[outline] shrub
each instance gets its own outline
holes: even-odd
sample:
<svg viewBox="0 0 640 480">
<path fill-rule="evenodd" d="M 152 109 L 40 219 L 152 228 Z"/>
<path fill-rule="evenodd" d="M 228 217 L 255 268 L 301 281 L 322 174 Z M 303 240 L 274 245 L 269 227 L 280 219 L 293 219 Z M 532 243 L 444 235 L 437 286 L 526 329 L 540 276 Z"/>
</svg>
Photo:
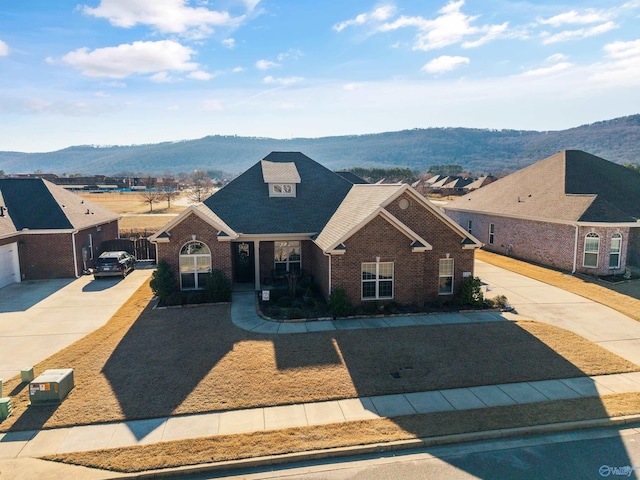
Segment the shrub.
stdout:
<svg viewBox="0 0 640 480">
<path fill-rule="evenodd" d="M 468 305 L 478 307 L 482 306 L 484 302 L 483 294 L 481 288 L 482 283 L 479 277 L 466 277 L 463 282 L 457 299 L 459 304 L 464 305 Z"/>
<path fill-rule="evenodd" d="M 231 301 L 231 282 L 222 270 L 216 269 L 207 275 L 205 282 L 205 290 L 210 302 L 214 303 Z"/>
<path fill-rule="evenodd" d="M 284 308 L 288 308 L 292 306 L 293 301 L 291 297 L 289 296 L 283 296 L 278 299 L 277 304 L 279 307 Z"/>
<path fill-rule="evenodd" d="M 290 319 L 300 319 L 304 318 L 304 314 L 300 308 L 289 308 L 287 314 L 287 318 Z"/>
<path fill-rule="evenodd" d="M 335 288 L 332 292 L 329 298 L 329 308 L 333 316 L 342 317 L 350 315 L 353 311 L 353 307 L 347 295 L 345 290 L 341 288 Z"/>
<path fill-rule="evenodd" d="M 172 296 L 174 293 L 180 291 L 176 277 L 169 264 L 164 260 L 160 260 L 157 265 L 157 269 L 153 272 L 150 283 L 150 286 L 154 294 L 163 302 Z"/>
</svg>

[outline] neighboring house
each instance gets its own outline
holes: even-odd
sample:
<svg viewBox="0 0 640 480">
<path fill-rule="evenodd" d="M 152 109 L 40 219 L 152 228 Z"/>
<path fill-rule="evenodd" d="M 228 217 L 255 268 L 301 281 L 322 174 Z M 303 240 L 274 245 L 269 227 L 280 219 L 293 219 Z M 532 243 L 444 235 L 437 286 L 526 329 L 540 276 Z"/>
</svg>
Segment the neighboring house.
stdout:
<svg viewBox="0 0 640 480">
<path fill-rule="evenodd" d="M 41 178 L 1 178 L 0 183 L 0 287 L 23 280 L 74 277 L 80 276 L 85 268 L 91 265 L 102 241 L 118 237 L 118 223 L 119 215 L 83 199 L 59 186 Z"/>
<path fill-rule="evenodd" d="M 590 154 L 576 150 L 566 150 L 487 185 L 444 206 L 448 215 L 485 244 L 486 249 L 568 271 L 602 275 L 624 272 L 628 264 L 639 265 L 640 258 L 640 173 Z"/>
<path fill-rule="evenodd" d="M 356 179 L 334 173 L 301 153 L 293 152 L 273 152 L 202 203 L 191 206 L 150 238 L 157 246 L 157 258 L 166 260 L 179 275 L 182 290 L 202 288 L 204 275 L 213 269 L 221 269 L 236 283 L 250 283 L 257 289 L 287 275 L 311 277 L 326 299 L 334 288 L 344 288 L 354 305 L 369 300 L 393 300 L 400 303 L 420 305 L 437 297 L 457 294 L 464 276 L 473 275 L 474 250 L 480 243 L 407 184 L 377 185 L 353 183 Z"/>
</svg>

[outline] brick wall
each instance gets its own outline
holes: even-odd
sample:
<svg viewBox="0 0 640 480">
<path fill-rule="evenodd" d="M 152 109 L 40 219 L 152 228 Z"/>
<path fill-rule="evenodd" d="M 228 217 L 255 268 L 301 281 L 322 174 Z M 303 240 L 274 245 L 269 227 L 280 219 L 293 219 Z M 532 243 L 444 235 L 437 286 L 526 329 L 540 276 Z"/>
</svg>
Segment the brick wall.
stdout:
<svg viewBox="0 0 640 480">
<path fill-rule="evenodd" d="M 636 266 L 640 266 L 640 227 L 636 228 L 631 228 L 630 230 L 628 246 L 628 264 Z"/>
<path fill-rule="evenodd" d="M 77 261 L 80 273 L 81 273 L 84 265 L 83 262 L 82 249 L 85 248 L 87 249 L 88 258 L 86 266 L 91 267 L 96 265 L 96 259 L 100 252 L 100 247 L 103 241 L 118 239 L 118 222 L 114 221 L 103 225 L 79 231 L 76 237 L 76 245 Z"/>
<path fill-rule="evenodd" d="M 469 220 L 472 221 L 472 234 L 485 245 L 484 249 L 545 265 L 564 271 L 572 271 L 574 267 L 574 258 L 576 227 L 570 225 L 496 216 L 453 210 L 447 212 L 449 216 L 466 229 Z M 589 274 L 606 275 L 614 272 L 608 268 L 612 234 L 618 233 L 623 236 L 623 248 L 620 271 L 624 270 L 626 262 L 626 248 L 629 241 L 629 227 L 588 227 L 580 226 L 578 232 L 576 271 Z M 597 233 L 600 237 L 600 248 L 597 268 L 583 267 L 583 260 L 585 236 L 591 232 Z M 495 225 L 493 245 L 489 243 L 489 223 Z"/>
<path fill-rule="evenodd" d="M 346 254 L 332 256 L 332 288 L 344 288 L 354 304 L 361 303 L 361 263 L 366 262 L 376 262 L 376 257 L 380 257 L 380 262 L 394 262 L 394 300 L 400 303 L 421 305 L 440 297 L 438 293 L 439 259 L 446 258 L 447 254 L 454 259 L 454 296 L 458 292 L 465 272 L 473 273 L 474 250 L 462 250 L 460 234 L 444 223 L 441 218 L 426 209 L 408 193 L 385 208 L 433 246 L 433 250 L 424 252 L 412 252 L 410 239 L 381 216 L 375 218 L 345 242 Z M 409 207 L 403 211 L 398 204 L 403 197 L 409 201 Z"/>
<path fill-rule="evenodd" d="M 313 275 L 315 285 L 326 300 L 328 300 L 329 294 L 329 266 L 330 258 L 323 254 L 322 250 L 312 242 L 308 242 L 310 245 L 308 256 L 303 258 L 303 268 Z"/>
<path fill-rule="evenodd" d="M 19 248 L 20 269 L 23 280 L 30 280 L 54 278 L 64 278 L 75 277 L 74 260 L 71 234 L 40 234 L 22 235 L 18 238 Z"/>
<path fill-rule="evenodd" d="M 232 263 L 231 242 L 220 242 L 217 237 L 218 231 L 195 214 L 191 214 L 184 219 L 170 230 L 171 237 L 169 243 L 158 243 L 158 260 L 163 259 L 167 261 L 179 279 L 179 254 L 182 247 L 187 243 L 193 241 L 192 235 L 196 236 L 195 240 L 203 243 L 207 245 L 211 252 L 212 268 L 222 270 L 233 281 Z"/>
</svg>

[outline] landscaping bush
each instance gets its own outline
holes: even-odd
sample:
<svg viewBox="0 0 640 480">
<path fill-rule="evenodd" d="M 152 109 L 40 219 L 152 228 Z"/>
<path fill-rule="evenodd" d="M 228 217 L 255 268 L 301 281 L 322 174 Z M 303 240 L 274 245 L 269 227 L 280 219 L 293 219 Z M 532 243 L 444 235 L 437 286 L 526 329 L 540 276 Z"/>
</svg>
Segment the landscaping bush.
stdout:
<svg viewBox="0 0 640 480">
<path fill-rule="evenodd" d="M 160 260 L 157 265 L 156 269 L 151 276 L 150 286 L 153 292 L 163 303 L 177 292 L 179 292 L 179 287 L 177 279 L 169 264 L 164 260 Z"/>
<path fill-rule="evenodd" d="M 351 315 L 353 311 L 353 306 L 349 300 L 345 290 L 341 288 L 335 288 L 332 292 L 329 298 L 329 307 L 330 311 L 334 316 L 338 317 L 342 317 Z"/>
<path fill-rule="evenodd" d="M 457 300 L 460 305 L 467 305 L 475 307 L 482 307 L 484 303 L 484 299 L 481 287 L 482 283 L 479 277 L 471 277 L 471 276 L 464 279 Z"/>
<path fill-rule="evenodd" d="M 277 299 L 277 305 L 282 308 L 288 308 L 292 306 L 293 301 L 291 297 L 289 296 L 283 296 Z"/>
<path fill-rule="evenodd" d="M 207 275 L 205 281 L 205 291 L 208 297 L 208 301 L 213 303 L 226 302 L 231 301 L 231 282 L 222 270 L 216 269 Z"/>
</svg>

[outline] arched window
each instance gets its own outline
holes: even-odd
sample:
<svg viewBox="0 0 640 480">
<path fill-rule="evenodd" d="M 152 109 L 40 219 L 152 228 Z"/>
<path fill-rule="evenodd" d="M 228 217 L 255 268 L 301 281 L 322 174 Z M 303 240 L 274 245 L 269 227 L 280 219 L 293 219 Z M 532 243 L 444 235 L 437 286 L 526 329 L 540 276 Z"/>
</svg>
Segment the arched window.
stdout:
<svg viewBox="0 0 640 480">
<path fill-rule="evenodd" d="M 181 289 L 185 290 L 192 289 L 200 289 L 204 288 L 204 283 L 206 275 L 211 272 L 211 253 L 209 248 L 202 242 L 194 241 L 186 244 L 182 247 L 179 258 L 180 272 Z"/>
<path fill-rule="evenodd" d="M 622 234 L 617 233 L 612 236 L 610 248 L 609 263 L 609 269 L 616 269 L 620 268 L 620 264 L 622 247 Z"/>
<path fill-rule="evenodd" d="M 585 239 L 584 250 L 583 266 L 590 268 L 598 268 L 598 260 L 600 239 L 598 234 L 592 232 L 586 235 Z"/>
</svg>

